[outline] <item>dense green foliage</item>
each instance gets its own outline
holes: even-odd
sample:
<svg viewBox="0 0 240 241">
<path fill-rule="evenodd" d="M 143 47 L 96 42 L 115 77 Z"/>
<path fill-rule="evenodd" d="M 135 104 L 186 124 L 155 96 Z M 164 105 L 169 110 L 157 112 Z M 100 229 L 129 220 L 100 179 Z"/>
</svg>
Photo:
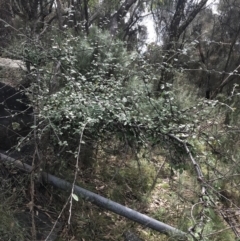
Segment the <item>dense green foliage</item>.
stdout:
<svg viewBox="0 0 240 241">
<path fill-rule="evenodd" d="M 5 16 L 2 22 L 8 22 L 13 32 L 11 42 L 5 42 L 7 48 L 1 50 L 3 57 L 16 56 L 25 62 L 26 70 L 23 74 L 21 82 L 35 110 L 33 130 L 28 136 L 19 139 L 18 150 L 29 144 L 34 146 L 33 164 L 46 171 L 50 171 L 67 179 L 79 182 L 87 188 L 101 193 L 117 201 L 131 205 L 144 211 L 149 210 L 153 216 L 167 223 L 175 225 L 187 232 L 190 240 L 232 240 L 239 232 L 235 224 L 239 217 L 239 152 L 238 148 L 239 138 L 239 88 L 237 83 L 239 76 L 239 46 L 240 30 L 238 18 L 239 0 L 218 1 L 218 15 L 212 11 L 211 6 L 206 8 L 208 1 L 162 1 L 154 0 L 149 2 L 132 0 L 120 1 L 71 1 L 56 1 L 40 0 L 32 4 L 24 4 L 24 1 L 16 0 L 10 5 L 2 5 L 6 10 L 11 11 L 18 17 L 10 20 Z M 98 234 L 98 227 L 102 221 L 106 223 L 105 229 L 114 236 L 111 229 L 118 222 L 120 229 L 116 240 L 121 240 L 121 233 L 128 227 L 112 215 L 101 216 L 101 212 L 90 207 L 81 201 L 83 206 L 80 210 L 85 216 L 77 216 L 73 222 L 73 229 L 62 235 L 76 236 L 80 239 L 91 240 L 91 233 Z M 143 20 L 145 15 L 150 16 L 159 39 L 154 43 L 146 43 L 146 27 Z M 140 234 L 147 240 L 160 240 L 157 234 L 141 230 Z M 102 227 L 98 237 L 92 240 L 109 240 Z M 38 193 L 38 188 L 31 192 L 31 202 L 35 202 L 33 193 Z M 226 220 L 231 228 L 225 233 Z M 228 219 L 229 211 L 237 217 Z M 158 204 L 156 209 L 150 207 L 155 205 L 155 199 Z M 33 181 L 31 178 L 31 190 L 34 189 Z M 93 214 L 87 210 L 92 208 Z"/>
</svg>

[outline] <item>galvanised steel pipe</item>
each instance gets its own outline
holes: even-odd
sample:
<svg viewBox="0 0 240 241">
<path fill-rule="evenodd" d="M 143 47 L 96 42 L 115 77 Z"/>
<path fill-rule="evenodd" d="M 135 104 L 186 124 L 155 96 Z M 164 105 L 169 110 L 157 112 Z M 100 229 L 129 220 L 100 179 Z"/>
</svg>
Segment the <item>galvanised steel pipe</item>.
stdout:
<svg viewBox="0 0 240 241">
<path fill-rule="evenodd" d="M 188 235 L 186 233 L 179 230 L 173 227 L 159 221 L 148 216 L 122 205 L 104 197 L 89 191 L 76 185 L 74 187 L 74 193 L 79 196 L 92 203 L 100 207 L 104 208 L 122 216 L 139 223 L 144 226 L 155 230 L 161 233 L 167 234 L 167 235 L 175 237 L 175 240 L 187 240 Z M 72 185 L 71 183 L 52 175 L 42 171 L 42 180 L 47 183 L 64 190 L 68 190 L 68 191 L 72 189 Z M 0 153 L 0 159 L 6 163 L 11 164 L 19 168 L 28 172 L 30 172 L 34 169 L 30 166 L 10 157 Z"/>
</svg>

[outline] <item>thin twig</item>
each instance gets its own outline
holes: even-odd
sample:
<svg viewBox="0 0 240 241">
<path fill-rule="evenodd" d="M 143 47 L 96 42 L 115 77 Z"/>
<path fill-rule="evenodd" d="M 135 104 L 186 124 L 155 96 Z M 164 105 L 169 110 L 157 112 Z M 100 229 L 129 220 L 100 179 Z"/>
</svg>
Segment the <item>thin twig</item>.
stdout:
<svg viewBox="0 0 240 241">
<path fill-rule="evenodd" d="M 74 180 L 72 184 L 72 188 L 70 196 L 70 204 L 69 213 L 68 224 L 70 224 L 71 215 L 72 205 L 72 200 L 74 192 L 75 183 L 76 181 L 79 168 L 79 160 L 81 148 L 82 139 L 85 127 L 86 127 L 87 123 L 83 126 L 83 127 L 80 137 L 77 156 L 76 163 L 76 165 Z"/>
<path fill-rule="evenodd" d="M 44 241 L 47 241 L 55 228 L 58 222 L 58 221 L 60 218 L 63 212 L 67 206 L 70 199 L 70 196 L 69 196 L 65 204 L 56 220 L 51 230 L 48 235 Z"/>
<path fill-rule="evenodd" d="M 30 186 L 31 191 L 30 193 L 31 197 L 31 201 L 30 202 L 29 207 L 31 214 L 31 219 L 32 225 L 31 229 L 32 233 L 32 237 L 33 241 L 37 240 L 36 239 L 36 229 L 34 210 L 34 198 L 35 186 L 34 179 L 35 173 L 33 170 L 31 173 L 30 181 L 31 185 L 30 183 L 31 188 Z M 33 156 L 32 165 L 34 169 L 35 164 L 36 150 L 35 151 Z"/>
<path fill-rule="evenodd" d="M 166 157 L 158 170 L 155 178 L 149 191 L 148 195 L 150 195 L 151 192 L 154 188 L 156 184 L 159 177 L 160 173 L 166 162 Z"/>
<path fill-rule="evenodd" d="M 78 172 L 79 166 L 78 168 L 79 163 L 79 159 L 81 147 L 82 139 L 84 130 L 87 124 L 87 122 L 83 127 L 83 129 L 81 133 L 79 143 L 78 150 L 78 154 L 76 162 L 76 167 L 74 179 L 72 186 L 72 188 L 70 196 L 69 195 L 68 199 L 60 213 L 51 230 L 45 240 L 46 241 L 47 241 L 55 228 L 60 218 L 68 203 L 70 203 L 69 215 L 68 224 L 70 224 L 71 215 L 72 205 L 72 201 L 74 189 L 75 184 Z"/>
</svg>

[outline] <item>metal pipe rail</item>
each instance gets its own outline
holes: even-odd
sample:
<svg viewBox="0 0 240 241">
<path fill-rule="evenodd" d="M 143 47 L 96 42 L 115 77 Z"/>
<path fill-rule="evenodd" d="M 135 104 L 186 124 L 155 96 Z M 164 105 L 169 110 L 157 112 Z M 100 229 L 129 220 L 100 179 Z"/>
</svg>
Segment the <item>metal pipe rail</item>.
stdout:
<svg viewBox="0 0 240 241">
<path fill-rule="evenodd" d="M 144 226 L 155 230 L 166 235 L 175 237 L 175 240 L 187 240 L 188 234 L 173 227 L 159 221 L 148 216 L 138 212 L 132 209 L 122 205 L 104 197 L 89 191 L 76 185 L 74 187 L 74 193 L 79 196 L 92 203 L 100 207 L 104 208 L 113 212 L 136 222 Z M 46 183 L 50 184 L 58 188 L 69 191 L 72 187 L 71 183 L 52 175 L 42 171 L 42 180 Z M 33 169 L 30 165 L 23 163 L 20 161 L 5 155 L 5 154 L 0 153 L 0 159 L 4 162 L 8 164 L 13 165 L 22 170 L 29 172 L 33 171 Z"/>
</svg>

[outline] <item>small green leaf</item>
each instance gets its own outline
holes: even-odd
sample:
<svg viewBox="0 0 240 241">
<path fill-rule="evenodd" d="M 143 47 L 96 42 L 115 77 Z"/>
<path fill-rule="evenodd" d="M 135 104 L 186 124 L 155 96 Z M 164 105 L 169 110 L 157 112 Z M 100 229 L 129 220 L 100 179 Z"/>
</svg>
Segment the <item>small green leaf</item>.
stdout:
<svg viewBox="0 0 240 241">
<path fill-rule="evenodd" d="M 13 130 L 21 130 L 21 127 L 19 123 L 15 122 L 13 122 L 12 125 Z"/>
<path fill-rule="evenodd" d="M 76 194 L 72 194 L 72 196 L 75 201 L 79 201 L 79 199 L 77 195 Z"/>
</svg>

